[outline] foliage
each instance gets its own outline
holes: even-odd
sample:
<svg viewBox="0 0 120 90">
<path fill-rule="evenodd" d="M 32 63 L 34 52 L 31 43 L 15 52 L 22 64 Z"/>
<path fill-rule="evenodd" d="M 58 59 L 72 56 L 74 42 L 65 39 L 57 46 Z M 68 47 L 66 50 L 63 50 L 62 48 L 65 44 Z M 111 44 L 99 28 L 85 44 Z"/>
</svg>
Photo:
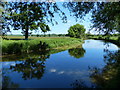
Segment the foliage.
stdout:
<svg viewBox="0 0 120 90">
<path fill-rule="evenodd" d="M 9 13 L 6 9 L 8 6 L 5 5 L 9 3 L 0 1 L 0 35 L 2 35 L 4 37 L 8 31 L 9 33 L 10 31 L 9 26 L 9 22 L 6 22 L 8 21 L 4 18 L 7 17 L 9 16 Z"/>
<path fill-rule="evenodd" d="M 92 10 L 94 6 L 94 2 L 64 2 L 63 5 L 66 9 L 67 7 L 71 14 L 71 16 L 76 17 L 76 21 L 77 20 L 82 18 L 91 11 L 91 8 Z"/>
<path fill-rule="evenodd" d="M 106 34 L 104 35 L 110 34 L 117 31 L 120 32 L 120 2 L 65 2 L 64 5 L 64 7 L 68 8 L 72 16 L 76 17 L 77 20 L 83 18 L 86 14 L 91 13 L 92 15 L 92 21 L 93 25 L 91 29 L 93 29 L 93 28 L 99 32 L 102 33 Z"/>
<path fill-rule="evenodd" d="M 9 3 L 10 7 L 6 7 L 9 5 L 7 4 L 5 4 L 6 10 L 7 12 L 7 8 L 9 10 L 11 18 L 3 18 L 8 21 L 7 22 L 6 24 L 5 22 L 3 26 L 6 28 L 10 25 L 8 24 L 12 24 L 13 27 L 17 30 L 20 28 L 22 28 L 23 32 L 26 33 L 28 33 L 24 31 L 31 29 L 32 30 L 38 29 L 39 26 L 43 32 L 46 32 L 46 28 L 48 28 L 48 26 L 46 26 L 46 22 L 49 22 L 53 24 L 57 23 L 54 18 L 55 17 L 55 13 L 59 13 L 59 15 L 63 21 L 63 22 L 67 22 L 67 18 L 64 12 L 58 7 L 57 3 L 40 2 L 38 3 L 32 2 L 26 3 L 28 2 L 20 3 L 22 2 L 17 3 L 13 2 L 15 3 Z M 93 25 L 91 29 L 93 28 L 98 31 L 105 34 L 111 34 L 111 32 L 116 32 L 116 31 L 120 32 L 120 2 L 64 2 L 63 5 L 66 8 L 70 11 L 71 15 L 72 16 L 76 17 L 76 20 L 83 18 L 86 14 L 91 13 L 92 13 L 92 19 Z M 5 14 L 4 12 L 3 17 Z M 8 30 L 7 28 L 6 30 Z M 42 24 L 44 25 L 41 25 Z M 49 32 L 49 29 L 48 30 Z"/>
<path fill-rule="evenodd" d="M 7 4 L 5 4 L 6 10 L 8 10 L 10 14 L 10 16 L 8 16 L 4 17 L 4 18 L 10 26 L 12 26 L 14 30 L 17 30 L 22 29 L 23 32 L 21 33 L 25 34 L 25 39 L 28 39 L 29 30 L 38 30 L 40 27 L 40 31 L 41 29 L 45 34 L 45 32 L 50 31 L 50 29 L 48 25 L 46 25 L 46 22 L 49 22 L 53 24 L 54 26 L 55 22 L 57 25 L 57 23 L 54 19 L 55 13 L 59 13 L 59 16 L 60 14 L 62 20 L 64 21 L 62 22 L 66 22 L 67 17 L 66 19 L 65 13 L 60 10 L 56 3 L 39 2 L 10 2 Z M 4 16 L 4 13 L 3 14 Z"/>
<path fill-rule="evenodd" d="M 77 24 L 72 26 L 71 26 L 68 31 L 68 35 L 71 37 L 79 38 L 83 38 L 85 34 L 85 29 L 83 25 Z"/>
<path fill-rule="evenodd" d="M 120 2 L 103 2 L 101 3 L 97 3 L 96 6 L 96 10 L 95 8 L 92 12 L 92 19 L 93 25 L 92 27 L 96 29 L 98 31 L 102 31 L 103 34 L 103 31 L 106 35 L 109 34 L 114 33 L 116 29 L 119 33 L 120 31 Z"/>
</svg>

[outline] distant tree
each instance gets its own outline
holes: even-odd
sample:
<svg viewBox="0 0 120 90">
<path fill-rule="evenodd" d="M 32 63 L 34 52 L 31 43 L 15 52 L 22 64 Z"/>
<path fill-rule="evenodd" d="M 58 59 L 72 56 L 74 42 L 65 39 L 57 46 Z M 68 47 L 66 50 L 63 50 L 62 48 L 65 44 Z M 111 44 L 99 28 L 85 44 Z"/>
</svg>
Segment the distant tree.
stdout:
<svg viewBox="0 0 120 90">
<path fill-rule="evenodd" d="M 64 35 L 67 37 L 70 35 L 66 34 Z"/>
<path fill-rule="evenodd" d="M 59 37 L 63 35 L 62 34 L 58 34 Z"/>
<path fill-rule="evenodd" d="M 35 35 L 38 37 L 39 37 L 39 34 Z"/>
<path fill-rule="evenodd" d="M 77 24 L 72 26 L 71 26 L 68 31 L 68 35 L 71 37 L 79 38 L 83 38 L 83 37 L 85 34 L 85 29 L 83 25 Z"/>
<path fill-rule="evenodd" d="M 52 37 L 50 36 L 52 35 L 48 34 L 49 37 Z"/>
</svg>

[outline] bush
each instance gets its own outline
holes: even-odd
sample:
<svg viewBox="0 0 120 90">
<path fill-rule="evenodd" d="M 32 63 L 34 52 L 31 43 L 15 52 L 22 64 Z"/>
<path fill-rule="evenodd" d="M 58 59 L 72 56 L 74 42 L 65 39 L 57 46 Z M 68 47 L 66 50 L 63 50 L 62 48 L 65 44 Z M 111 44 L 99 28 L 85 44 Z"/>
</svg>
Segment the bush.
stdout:
<svg viewBox="0 0 120 90">
<path fill-rule="evenodd" d="M 71 37 L 80 38 L 84 38 L 85 34 L 85 29 L 83 25 L 77 24 L 72 26 L 71 26 L 68 31 L 68 35 Z"/>
</svg>

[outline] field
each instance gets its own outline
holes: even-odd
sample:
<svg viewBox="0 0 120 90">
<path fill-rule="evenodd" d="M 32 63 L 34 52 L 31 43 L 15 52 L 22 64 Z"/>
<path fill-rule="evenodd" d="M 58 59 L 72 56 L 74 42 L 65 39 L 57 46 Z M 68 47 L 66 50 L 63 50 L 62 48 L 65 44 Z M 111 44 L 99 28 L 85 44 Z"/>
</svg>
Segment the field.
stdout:
<svg viewBox="0 0 120 90">
<path fill-rule="evenodd" d="M 19 39 L 24 39 L 24 37 L 22 36 L 7 36 L 7 39 L 9 40 L 2 40 L 2 54 L 12 54 L 21 53 L 26 52 L 24 53 L 36 52 L 41 50 L 56 49 L 68 49 L 79 45 L 82 44 L 82 40 L 74 38 L 66 37 L 29 37 L 29 40 L 21 40 Z"/>
<path fill-rule="evenodd" d="M 7 35 L 9 36 L 4 36 L 5 38 L 13 40 L 18 40 L 26 38 L 25 37 L 21 35 Z M 55 36 L 47 37 L 49 36 L 43 37 L 44 36 L 40 37 L 34 36 L 29 36 L 29 39 L 36 39 L 41 38 L 39 39 L 44 38 L 62 38 L 64 37 Z M 67 38 L 67 37 L 66 36 L 66 38 Z"/>
<path fill-rule="evenodd" d="M 96 35 L 88 37 L 91 38 L 96 38 L 101 39 L 99 38 L 104 39 L 110 38 L 108 39 L 112 40 L 117 40 L 118 38 L 118 36 L 108 36 L 110 37 L 99 35 Z"/>
<path fill-rule="evenodd" d="M 102 40 L 104 40 L 115 44 L 120 47 L 120 35 L 113 35 L 109 36 L 97 35 L 90 35 L 86 37 L 89 39 Z"/>
</svg>

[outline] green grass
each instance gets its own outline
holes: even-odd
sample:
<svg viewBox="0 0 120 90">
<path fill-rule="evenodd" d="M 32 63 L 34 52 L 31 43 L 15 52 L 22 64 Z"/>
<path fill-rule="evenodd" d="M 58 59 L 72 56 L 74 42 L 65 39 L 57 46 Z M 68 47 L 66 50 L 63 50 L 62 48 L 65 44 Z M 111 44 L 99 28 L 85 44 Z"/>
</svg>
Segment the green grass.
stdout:
<svg viewBox="0 0 120 90">
<path fill-rule="evenodd" d="M 67 49 L 74 47 L 72 46 L 76 46 L 82 44 L 82 40 L 74 38 L 65 37 L 57 38 L 51 38 L 45 37 L 47 38 L 35 38 L 31 40 L 2 40 L 2 54 L 13 54 L 27 52 L 25 53 L 36 52 L 41 49 L 62 49 L 69 48 Z M 39 42 L 41 41 L 42 43 Z"/>
<path fill-rule="evenodd" d="M 97 35 L 90 35 L 92 36 L 88 36 L 88 38 L 92 38 L 101 39 L 99 38 L 104 39 L 110 38 L 108 39 L 112 40 L 118 40 L 118 37 L 120 36 L 111 36 L 113 35 L 109 36 Z"/>
<path fill-rule="evenodd" d="M 103 40 L 113 43 L 120 47 L 120 35 L 115 36 L 113 35 L 109 36 L 97 35 L 90 35 L 92 36 L 87 36 L 88 39 L 92 39 Z"/>
</svg>

